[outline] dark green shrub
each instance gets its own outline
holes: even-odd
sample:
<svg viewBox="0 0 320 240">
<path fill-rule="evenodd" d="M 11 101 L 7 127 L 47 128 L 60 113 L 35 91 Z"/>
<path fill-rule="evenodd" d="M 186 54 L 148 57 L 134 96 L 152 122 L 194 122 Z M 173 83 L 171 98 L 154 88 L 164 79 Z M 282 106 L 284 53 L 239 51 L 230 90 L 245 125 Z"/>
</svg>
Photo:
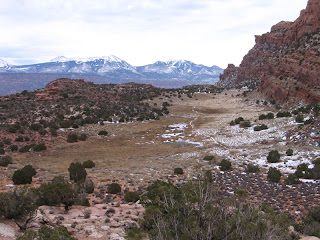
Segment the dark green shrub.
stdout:
<svg viewBox="0 0 320 240">
<path fill-rule="evenodd" d="M 259 126 L 256 126 L 254 127 L 254 131 L 260 131 L 268 129 L 267 125 L 263 124 Z"/>
<path fill-rule="evenodd" d="M 0 148 L 0 154 L 5 154 L 5 152 L 4 148 Z"/>
<path fill-rule="evenodd" d="M 95 167 L 95 163 L 91 160 L 88 160 L 83 162 L 83 167 L 86 168 L 91 168 Z"/>
<path fill-rule="evenodd" d="M 281 174 L 281 173 L 278 169 L 271 167 L 268 172 L 267 179 L 272 182 L 278 183 L 280 182 Z"/>
<path fill-rule="evenodd" d="M 42 125 L 38 123 L 32 123 L 30 126 L 30 130 L 36 131 L 40 131 L 38 130 L 42 129 Z"/>
<path fill-rule="evenodd" d="M 261 114 L 259 117 L 259 121 L 260 120 L 268 119 L 267 118 L 265 114 Z"/>
<path fill-rule="evenodd" d="M 77 162 L 78 163 L 71 163 L 69 168 L 68 168 L 70 179 L 76 182 L 80 181 L 81 180 L 85 180 L 87 173 L 85 169 L 82 164 Z"/>
<path fill-rule="evenodd" d="M 243 117 L 239 117 L 234 120 L 234 121 L 236 125 L 240 124 L 240 122 L 244 121 L 244 118 Z"/>
<path fill-rule="evenodd" d="M 100 136 L 107 136 L 108 134 L 108 132 L 104 130 L 102 130 L 97 134 Z"/>
<path fill-rule="evenodd" d="M 295 121 L 299 123 L 303 123 L 304 122 L 304 118 L 303 115 L 298 114 L 296 118 L 295 117 Z"/>
<path fill-rule="evenodd" d="M 119 184 L 115 183 L 111 183 L 108 187 L 107 189 L 108 193 L 115 194 L 120 193 L 121 191 L 121 186 Z"/>
<path fill-rule="evenodd" d="M 206 161 L 210 161 L 215 160 L 215 157 L 210 155 L 208 156 L 206 156 L 202 159 Z"/>
<path fill-rule="evenodd" d="M 270 151 L 267 157 L 267 161 L 270 163 L 275 163 L 279 162 L 280 158 L 280 155 L 278 151 L 277 150 L 273 150 L 271 151 Z"/>
<path fill-rule="evenodd" d="M 127 192 L 124 197 L 124 200 L 127 202 L 136 202 L 141 199 L 140 198 L 140 197 L 138 193 L 134 192 Z"/>
<path fill-rule="evenodd" d="M 35 152 L 39 152 L 42 151 L 47 150 L 47 148 L 45 144 L 43 143 L 41 143 L 33 147 L 33 149 Z"/>
<path fill-rule="evenodd" d="M 245 172 L 250 173 L 256 173 L 260 171 L 260 169 L 258 165 L 254 165 L 250 163 L 249 163 L 246 168 L 245 171 Z"/>
<path fill-rule="evenodd" d="M 36 175 L 36 171 L 35 168 L 31 165 L 28 165 L 24 166 L 21 170 L 25 172 L 26 174 L 32 177 Z"/>
<path fill-rule="evenodd" d="M 24 140 L 23 136 L 19 135 L 15 140 L 17 142 L 23 142 Z"/>
<path fill-rule="evenodd" d="M 21 169 L 20 170 L 16 170 L 13 175 L 12 180 L 15 185 L 28 184 L 30 184 L 32 181 L 32 176 L 31 176 Z"/>
<path fill-rule="evenodd" d="M 18 150 L 18 146 L 16 145 L 11 145 L 10 148 L 12 152 L 17 151 Z"/>
<path fill-rule="evenodd" d="M 230 123 L 230 126 L 235 126 L 236 124 L 233 119 Z"/>
<path fill-rule="evenodd" d="M 274 114 L 270 112 L 270 114 L 269 112 L 266 116 L 267 119 L 274 119 Z"/>
<path fill-rule="evenodd" d="M 291 117 L 291 113 L 289 112 L 278 112 L 276 116 L 278 117 L 276 118 L 290 117 Z"/>
<path fill-rule="evenodd" d="M 180 175 L 184 173 L 182 168 L 175 168 L 174 170 L 174 174 Z"/>
<path fill-rule="evenodd" d="M 71 134 L 69 134 L 67 138 L 67 142 L 72 143 L 77 142 L 78 141 L 78 137 L 77 134 L 73 133 Z"/>
<path fill-rule="evenodd" d="M 231 170 L 231 162 L 225 159 L 223 159 L 219 164 L 220 170 L 222 171 L 226 171 Z"/>
<path fill-rule="evenodd" d="M 86 141 L 87 137 L 87 135 L 85 134 L 81 134 L 78 138 L 78 140 L 82 141 Z"/>
<path fill-rule="evenodd" d="M 295 174 L 289 174 L 287 178 L 284 180 L 285 184 L 290 185 L 294 184 L 298 184 L 302 182 L 300 181 L 298 176 Z"/>
<path fill-rule="evenodd" d="M 4 157 L 0 158 L 0 166 L 5 167 L 6 167 L 10 164 L 12 164 L 12 158 L 10 156 L 6 155 L 7 156 L 2 156 Z"/>
<path fill-rule="evenodd" d="M 288 156 L 292 156 L 293 154 L 293 150 L 292 149 L 288 149 L 286 152 L 287 157 Z"/>
</svg>

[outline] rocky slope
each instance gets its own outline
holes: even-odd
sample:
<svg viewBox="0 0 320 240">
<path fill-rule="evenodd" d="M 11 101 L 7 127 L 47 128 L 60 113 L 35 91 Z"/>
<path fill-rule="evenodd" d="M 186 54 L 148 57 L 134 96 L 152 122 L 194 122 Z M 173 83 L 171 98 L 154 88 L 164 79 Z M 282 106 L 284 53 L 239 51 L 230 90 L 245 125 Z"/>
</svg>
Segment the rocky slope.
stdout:
<svg viewBox="0 0 320 240">
<path fill-rule="evenodd" d="M 228 87 L 232 87 L 250 80 L 256 80 L 261 81 L 258 91 L 262 93 L 267 99 L 273 99 L 280 103 L 288 102 L 293 104 L 301 101 L 305 103 L 312 103 L 320 101 L 320 23 L 320 0 L 309 0 L 306 9 L 301 11 L 299 18 L 293 22 L 281 22 L 273 26 L 270 33 L 263 34 L 262 36 L 256 36 L 256 44 L 243 59 L 238 69 L 233 65 L 229 65 L 220 79 L 219 86 Z"/>
</svg>

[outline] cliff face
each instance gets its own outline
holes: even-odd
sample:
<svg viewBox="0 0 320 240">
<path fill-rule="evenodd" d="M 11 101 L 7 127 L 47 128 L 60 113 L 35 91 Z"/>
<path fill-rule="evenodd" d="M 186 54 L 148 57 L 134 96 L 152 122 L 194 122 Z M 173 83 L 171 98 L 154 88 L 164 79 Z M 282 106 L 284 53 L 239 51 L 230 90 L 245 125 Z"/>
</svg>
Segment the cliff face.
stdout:
<svg viewBox="0 0 320 240">
<path fill-rule="evenodd" d="M 233 85 L 237 85 L 250 80 L 256 80 L 261 81 L 258 91 L 265 95 L 266 98 L 275 100 L 280 103 L 288 102 L 293 103 L 300 101 L 307 103 L 320 102 L 320 0 L 309 0 L 306 9 L 301 11 L 300 17 L 294 22 L 281 22 L 272 27 L 271 32 L 256 37 L 256 44 L 243 59 L 237 71 L 237 75 L 233 77 Z M 232 74 L 230 71 L 232 69 L 228 67 L 220 78 L 222 83 L 229 81 Z"/>
</svg>

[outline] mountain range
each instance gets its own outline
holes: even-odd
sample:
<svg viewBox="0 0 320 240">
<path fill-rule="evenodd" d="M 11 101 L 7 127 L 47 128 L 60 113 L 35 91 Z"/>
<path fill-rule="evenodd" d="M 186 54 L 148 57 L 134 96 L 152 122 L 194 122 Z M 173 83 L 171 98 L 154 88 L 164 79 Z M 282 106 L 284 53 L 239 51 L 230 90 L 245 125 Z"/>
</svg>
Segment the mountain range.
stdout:
<svg viewBox="0 0 320 240">
<path fill-rule="evenodd" d="M 48 62 L 28 65 L 11 65 L 0 59 L 0 84 L 5 87 L 0 90 L 0 95 L 18 92 L 24 90 L 32 90 L 43 87 L 49 82 L 57 78 L 63 77 L 80 78 L 97 83 L 121 83 L 128 82 L 149 83 L 159 87 L 181 87 L 186 85 L 199 84 L 213 84 L 219 80 L 219 76 L 224 70 L 217 66 L 209 67 L 184 60 L 173 60 L 165 62 L 159 61 L 153 64 L 142 66 L 133 66 L 118 57 L 111 55 L 112 56 L 102 57 L 83 58 L 79 59 L 75 58 L 67 58 L 62 56 L 55 58 Z"/>
</svg>

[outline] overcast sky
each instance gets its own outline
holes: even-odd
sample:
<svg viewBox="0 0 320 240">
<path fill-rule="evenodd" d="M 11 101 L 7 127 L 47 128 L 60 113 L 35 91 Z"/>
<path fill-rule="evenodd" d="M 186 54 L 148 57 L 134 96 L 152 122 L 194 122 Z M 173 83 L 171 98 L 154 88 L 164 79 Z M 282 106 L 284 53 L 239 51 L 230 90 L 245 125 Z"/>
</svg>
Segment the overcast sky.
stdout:
<svg viewBox="0 0 320 240">
<path fill-rule="evenodd" d="M 254 36 L 270 31 L 271 26 L 282 20 L 294 21 L 307 4 L 307 0 L 0 0 L 0 58 L 11 64 L 23 64 L 49 61 L 57 56 L 76 57 L 90 57 L 114 55 L 135 66 L 153 63 L 159 60 L 184 59 L 209 66 L 216 65 L 225 68 L 229 62 L 239 65 L 243 57 L 254 45 Z"/>
</svg>

